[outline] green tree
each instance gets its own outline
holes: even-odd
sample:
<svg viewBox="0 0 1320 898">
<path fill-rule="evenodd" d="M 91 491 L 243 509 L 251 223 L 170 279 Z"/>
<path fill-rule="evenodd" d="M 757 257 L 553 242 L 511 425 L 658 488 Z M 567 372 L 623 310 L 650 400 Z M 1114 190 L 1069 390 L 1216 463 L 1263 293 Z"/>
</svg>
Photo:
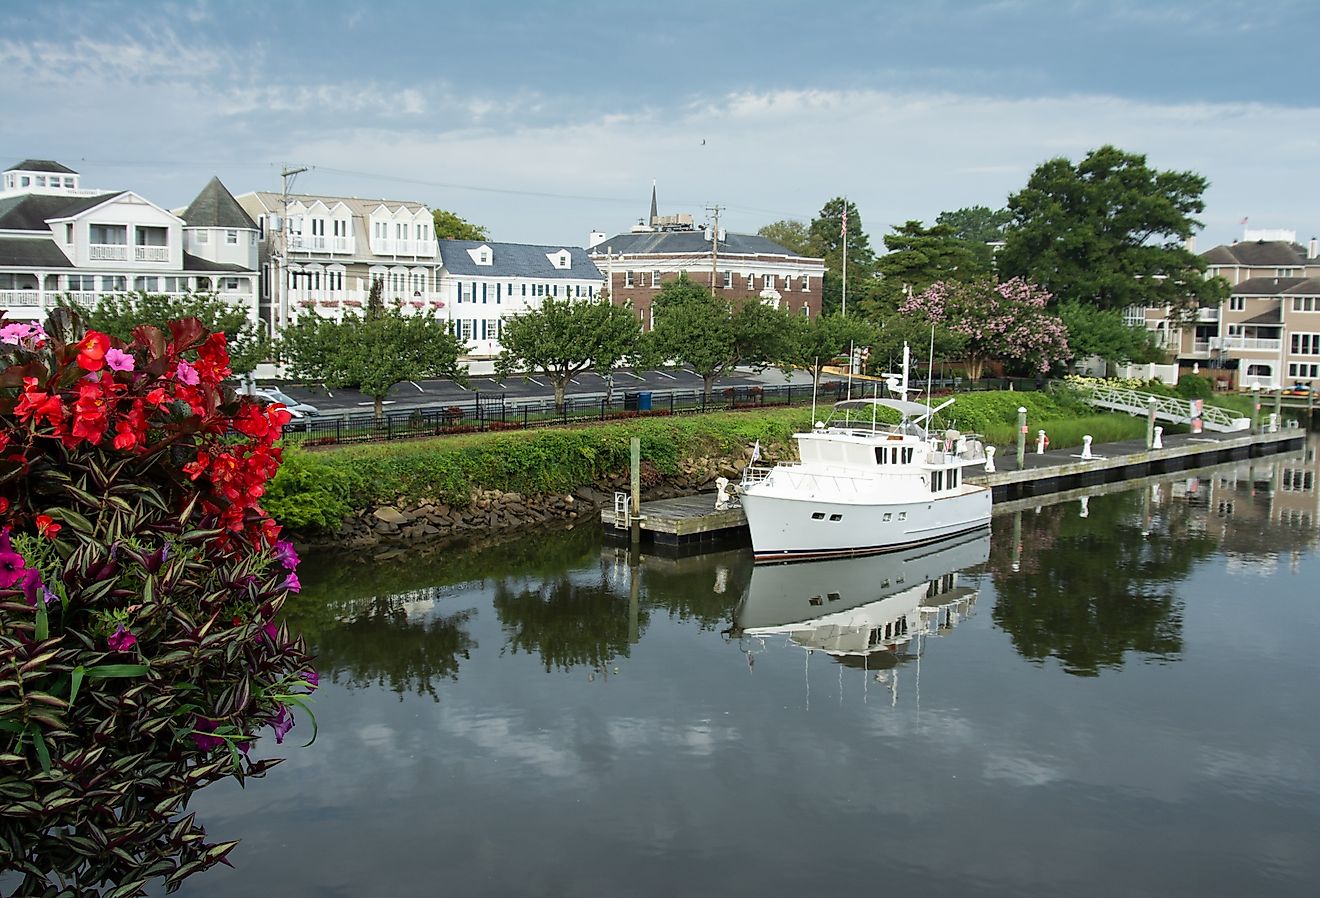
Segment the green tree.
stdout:
<svg viewBox="0 0 1320 898">
<path fill-rule="evenodd" d="M 964 242 L 967 247 L 989 271 L 993 268 L 996 247 L 991 244 L 1002 243 L 1006 227 L 1012 219 L 1012 213 L 1007 209 L 992 210 L 988 207 L 979 205 L 941 213 L 936 217 L 936 224 L 948 226 L 955 238 Z"/>
<path fill-rule="evenodd" d="M 911 351 L 912 372 L 924 372 L 932 362 L 939 363 L 943 360 L 960 358 L 967 343 L 967 337 L 937 323 L 933 330 L 933 355 L 931 350 L 932 342 L 932 323 L 923 316 L 893 313 L 878 321 L 866 373 L 872 374 L 901 373 L 903 345 L 907 344 Z"/>
<path fill-rule="evenodd" d="M 748 300 L 737 311 L 727 302 L 712 295 L 709 290 L 684 276 L 663 284 L 653 302 L 656 313 L 655 327 L 647 336 L 646 354 L 650 357 L 674 361 L 691 367 L 704 379 L 704 396 L 709 400 L 715 380 L 740 364 L 762 367 L 783 363 L 790 354 L 791 315 L 757 300 Z"/>
<path fill-rule="evenodd" d="M 1194 217 L 1204 210 L 1203 194 L 1209 182 L 1191 171 L 1158 171 L 1147 166 L 1145 157 L 1104 145 L 1075 165 L 1065 158 L 1052 159 L 1037 167 L 1024 189 L 1008 199 L 1013 218 L 997 263 L 1002 277 L 1026 276 L 1050 291 L 1057 300 L 1090 303 L 1103 309 L 1121 310 L 1128 306 L 1170 307 L 1177 315 L 1186 315 L 1199 306 L 1218 304 L 1227 294 L 1227 283 L 1219 279 L 1205 279 L 1206 262 L 1183 245 L 1201 225 Z"/>
<path fill-rule="evenodd" d="M 443 209 L 433 209 L 434 235 L 439 239 L 451 239 L 483 241 L 490 239 L 486 227 L 471 223 L 454 213 Z"/>
<path fill-rule="evenodd" d="M 280 351 L 292 376 L 320 380 L 330 388 L 355 387 L 375 400 L 374 409 L 377 420 L 383 416 L 383 401 L 390 388 L 399 381 L 438 377 L 464 378 L 467 370 L 456 362 L 464 346 L 449 330 L 448 325 L 430 313 L 404 314 L 400 305 L 387 306 L 381 301 L 382 281 L 374 280 L 365 316 L 348 313 L 341 322 L 310 313 L 302 315 L 280 335 Z"/>
<path fill-rule="evenodd" d="M 757 231 L 758 235 L 770 240 L 800 255 L 809 256 L 812 252 L 812 245 L 811 234 L 807 225 L 800 221 L 791 219 L 787 219 L 774 222 L 764 226 Z"/>
<path fill-rule="evenodd" d="M 622 360 L 635 352 L 640 335 L 640 327 L 630 308 L 615 305 L 606 298 L 575 300 L 546 297 L 539 308 L 505 319 L 500 337 L 503 349 L 496 362 L 496 372 L 502 376 L 523 372 L 540 372 L 553 383 L 556 408 L 563 409 L 566 387 L 571 378 L 590 367 L 604 374 L 611 370 Z"/>
<path fill-rule="evenodd" d="M 1143 363 L 1162 360 L 1165 354 L 1156 344 L 1154 334 L 1144 327 L 1126 324 L 1120 311 L 1101 309 L 1093 305 L 1076 301 L 1066 301 L 1058 305 L 1057 311 L 1067 330 L 1069 347 L 1077 358 L 1097 356 L 1107 361 L 1123 364 L 1133 362 Z"/>
<path fill-rule="evenodd" d="M 846 244 L 847 248 L 847 299 L 849 303 L 859 303 L 865 300 L 874 283 L 875 254 L 871 247 L 856 205 L 840 197 L 827 202 L 809 226 L 810 247 L 812 254 L 824 259 L 826 272 L 822 286 L 822 313 L 826 314 L 841 310 L 843 301 L 844 221 L 845 209 L 847 220 Z"/>
<path fill-rule="evenodd" d="M 846 355 L 854 348 L 870 347 L 876 338 L 876 330 L 862 318 L 834 314 L 821 315 L 811 319 L 800 317 L 792 318 L 793 325 L 787 361 L 794 365 L 811 371 L 814 383 L 818 386 L 822 370 L 840 355 Z"/>
<path fill-rule="evenodd" d="M 126 341 L 131 341 L 133 328 L 139 325 L 155 326 L 168 334 L 168 321 L 197 318 L 209 332 L 224 332 L 230 356 L 230 367 L 237 374 L 251 373 L 258 364 L 269 357 L 271 347 L 264 326 L 250 319 L 245 309 L 232 304 L 214 293 L 190 293 L 177 296 L 144 292 L 99 295 L 93 305 L 87 305 L 63 296 L 57 304 L 77 312 L 89 329 L 101 331 Z"/>
<path fill-rule="evenodd" d="M 990 274 L 990 266 L 981 262 L 966 241 L 956 236 L 951 225 L 938 224 L 926 229 L 920 221 L 911 220 L 893 229 L 883 239 L 888 252 L 876 259 L 875 270 L 880 279 L 866 299 L 863 307 L 866 314 L 877 319 L 884 317 L 898 307 L 908 295 L 919 293 L 940 279 L 966 281 Z"/>
</svg>

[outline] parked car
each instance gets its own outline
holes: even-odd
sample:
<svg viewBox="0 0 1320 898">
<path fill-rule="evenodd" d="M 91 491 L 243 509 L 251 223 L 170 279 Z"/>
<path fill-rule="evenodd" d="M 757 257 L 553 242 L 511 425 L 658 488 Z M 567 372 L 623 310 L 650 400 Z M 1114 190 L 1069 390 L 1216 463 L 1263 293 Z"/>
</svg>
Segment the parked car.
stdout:
<svg viewBox="0 0 1320 898">
<path fill-rule="evenodd" d="M 252 396 L 258 400 L 266 403 L 277 402 L 282 404 L 294 416 L 295 420 L 307 416 L 316 416 L 320 414 L 319 410 L 314 406 L 294 399 L 275 387 L 253 389 Z"/>
</svg>

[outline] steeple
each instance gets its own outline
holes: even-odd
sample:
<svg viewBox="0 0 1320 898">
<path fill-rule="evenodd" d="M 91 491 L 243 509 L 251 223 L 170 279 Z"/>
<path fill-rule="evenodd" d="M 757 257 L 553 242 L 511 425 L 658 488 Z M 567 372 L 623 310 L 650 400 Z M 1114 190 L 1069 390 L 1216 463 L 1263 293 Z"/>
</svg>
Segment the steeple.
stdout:
<svg viewBox="0 0 1320 898">
<path fill-rule="evenodd" d="M 650 208 L 650 214 L 648 224 L 654 227 L 657 223 L 658 215 L 656 188 L 656 183 L 653 179 L 653 184 Z"/>
</svg>

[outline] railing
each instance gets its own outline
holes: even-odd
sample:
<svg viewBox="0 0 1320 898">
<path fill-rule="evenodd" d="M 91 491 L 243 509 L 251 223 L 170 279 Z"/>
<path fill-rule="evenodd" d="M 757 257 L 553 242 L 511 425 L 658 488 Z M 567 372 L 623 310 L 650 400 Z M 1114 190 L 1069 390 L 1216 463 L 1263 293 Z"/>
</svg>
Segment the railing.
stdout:
<svg viewBox="0 0 1320 898">
<path fill-rule="evenodd" d="M 347 236 L 302 235 L 294 234 L 289 237 L 289 251 L 320 252 L 336 254 L 353 254 L 356 250 L 356 244 L 355 237 Z"/>
<path fill-rule="evenodd" d="M 376 255 L 434 257 L 437 253 L 437 244 L 435 240 L 414 240 L 387 238 L 377 238 L 373 237 L 370 241 L 371 252 Z"/>
<path fill-rule="evenodd" d="M 1219 339 L 1223 349 L 1278 351 L 1282 348 L 1282 339 L 1257 338 L 1237 336 L 1226 336 Z"/>
<path fill-rule="evenodd" d="M 1192 352 L 1199 353 L 1209 353 L 1213 347 L 1213 341 L 1209 340 L 1195 340 L 1192 345 Z"/>
<path fill-rule="evenodd" d="M 116 244 L 90 244 L 89 249 L 89 259 L 104 261 L 128 261 L 128 245 Z"/>
<path fill-rule="evenodd" d="M 1137 415 L 1148 414 L 1153 400 L 1157 419 L 1180 424 L 1189 424 L 1192 420 L 1190 400 L 1150 394 L 1134 390 L 1097 386 L 1090 390 L 1088 402 L 1095 407 Z M 1241 416 L 1232 410 L 1204 404 L 1201 417 L 1205 429 L 1218 432 L 1234 432 L 1250 429 L 1250 419 Z"/>
<path fill-rule="evenodd" d="M 18 306 L 29 307 L 41 305 L 41 291 L 35 290 L 2 290 L 0 294 L 0 305 L 7 306 Z"/>
<path fill-rule="evenodd" d="M 1217 308 L 1198 308 L 1195 320 L 1199 323 L 1213 323 L 1220 321 L 1220 310 Z"/>
<path fill-rule="evenodd" d="M 134 260 L 140 262 L 167 262 L 170 260 L 169 253 L 169 247 L 165 246 L 158 246 L 136 245 L 134 248 Z"/>
</svg>

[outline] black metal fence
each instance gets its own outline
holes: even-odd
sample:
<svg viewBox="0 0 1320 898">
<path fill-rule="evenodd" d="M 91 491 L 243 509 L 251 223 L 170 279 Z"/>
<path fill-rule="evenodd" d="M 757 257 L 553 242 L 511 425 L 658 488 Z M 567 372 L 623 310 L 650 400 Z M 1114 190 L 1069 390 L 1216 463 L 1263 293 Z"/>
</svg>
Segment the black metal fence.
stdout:
<svg viewBox="0 0 1320 898">
<path fill-rule="evenodd" d="M 502 395 L 474 393 L 471 400 L 446 405 L 387 410 L 379 420 L 370 412 L 341 415 L 310 416 L 291 423 L 285 427 L 284 442 L 312 446 L 390 441 L 440 435 L 513 430 L 642 417 L 655 417 L 767 407 L 802 406 L 812 403 L 812 384 L 763 385 L 716 388 L 708 401 L 701 390 L 617 392 L 611 397 L 567 397 L 563 408 L 557 409 L 552 399 L 508 400 Z M 854 397 L 872 394 L 872 382 L 823 380 L 815 397 L 819 405 L 829 405 L 850 395 Z M 1009 389 L 1007 379 L 986 379 L 972 384 L 956 378 L 932 382 L 932 392 Z M 1040 388 L 1041 383 L 1024 380 L 1012 382 L 1014 390 Z"/>
</svg>

